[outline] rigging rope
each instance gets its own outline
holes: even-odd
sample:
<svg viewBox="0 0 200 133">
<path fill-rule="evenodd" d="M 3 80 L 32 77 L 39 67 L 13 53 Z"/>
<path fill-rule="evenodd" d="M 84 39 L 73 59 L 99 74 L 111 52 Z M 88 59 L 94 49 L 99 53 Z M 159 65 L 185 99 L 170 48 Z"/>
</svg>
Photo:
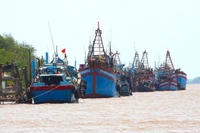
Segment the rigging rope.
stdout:
<svg viewBox="0 0 200 133">
<path fill-rule="evenodd" d="M 47 91 L 46 91 L 43 93 L 37 96 L 27 99 L 21 102 L 24 103 L 30 100 L 41 96 L 54 90 L 60 86 L 61 85 L 59 85 L 55 87 Z M 20 100 L 20 99 L 24 97 L 24 95 L 22 95 L 22 96 L 13 102 L 11 103 L 14 103 L 15 101 L 15 103 Z"/>
</svg>

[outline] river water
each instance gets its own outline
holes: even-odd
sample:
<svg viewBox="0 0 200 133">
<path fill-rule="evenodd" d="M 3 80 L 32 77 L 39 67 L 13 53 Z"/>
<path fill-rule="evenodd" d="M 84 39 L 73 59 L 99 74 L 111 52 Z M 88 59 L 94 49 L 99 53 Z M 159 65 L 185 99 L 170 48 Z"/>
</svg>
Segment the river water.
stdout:
<svg viewBox="0 0 200 133">
<path fill-rule="evenodd" d="M 187 90 L 183 91 L 170 91 L 142 93 L 133 93 L 133 96 L 116 98 L 94 99 L 80 99 L 80 103 L 70 104 L 40 104 L 36 105 L 32 104 L 8 104 L 0 105 L 0 133 L 49 133 L 105 133 L 126 133 L 124 132 L 131 133 L 193 133 L 200 133 L 200 85 L 187 85 Z"/>
</svg>

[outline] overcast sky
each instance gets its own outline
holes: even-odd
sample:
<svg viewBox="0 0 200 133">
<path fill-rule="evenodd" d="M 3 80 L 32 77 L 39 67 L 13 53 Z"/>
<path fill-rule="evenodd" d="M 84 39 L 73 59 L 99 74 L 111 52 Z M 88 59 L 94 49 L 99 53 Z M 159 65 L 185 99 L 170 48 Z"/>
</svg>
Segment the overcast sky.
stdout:
<svg viewBox="0 0 200 133">
<path fill-rule="evenodd" d="M 51 59 L 53 52 L 53 48 L 49 31 L 48 22 L 50 23 L 52 34 L 53 34 L 54 44 L 58 46 L 59 56 L 63 57 L 61 50 L 65 47 L 70 64 L 73 65 L 76 57 L 77 64 L 84 63 L 84 46 L 86 50 L 88 48 L 90 37 L 92 41 L 94 37 L 94 31 L 97 27 L 97 23 L 99 20 L 105 49 L 108 49 L 108 45 L 110 40 L 115 51 L 118 50 L 121 54 L 121 61 L 127 65 L 133 61 L 135 50 L 137 50 L 142 58 L 143 50 L 147 50 L 150 64 L 154 68 L 154 61 L 158 61 L 163 62 L 165 59 L 166 51 L 169 49 L 175 68 L 180 68 L 187 73 L 188 78 L 194 78 L 200 75 L 199 47 L 200 41 L 200 0 L 0 0 L 0 11 L 1 15 L 0 24 L 0 34 L 9 33 L 17 40 L 20 42 L 24 41 L 30 44 L 37 49 L 36 56 L 45 56 L 45 52 L 49 52 Z"/>
</svg>

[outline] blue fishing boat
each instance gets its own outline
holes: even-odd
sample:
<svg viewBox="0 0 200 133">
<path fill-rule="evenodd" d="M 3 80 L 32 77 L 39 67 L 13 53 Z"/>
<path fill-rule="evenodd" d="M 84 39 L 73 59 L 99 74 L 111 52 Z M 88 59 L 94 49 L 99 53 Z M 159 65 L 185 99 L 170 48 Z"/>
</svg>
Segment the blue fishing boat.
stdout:
<svg viewBox="0 0 200 133">
<path fill-rule="evenodd" d="M 56 51 L 54 59 L 49 63 L 48 60 L 48 53 L 46 53 L 46 62 L 45 64 L 40 66 L 37 72 L 36 69 L 36 61 L 32 59 L 32 66 L 33 74 L 32 72 L 33 79 L 34 77 L 33 82 L 30 87 L 30 91 L 31 97 L 33 100 L 34 104 L 45 103 L 67 103 L 78 102 L 80 96 L 85 94 L 84 93 L 86 88 L 86 83 L 80 79 L 77 79 L 77 73 L 73 66 L 68 65 L 67 57 L 65 55 L 65 59 L 63 59 L 63 60 L 58 57 L 58 53 Z"/>
<path fill-rule="evenodd" d="M 159 89 L 157 90 L 162 91 L 168 91 L 166 90 L 172 91 L 176 91 L 178 89 L 178 85 L 177 82 L 176 82 L 172 80 L 163 80 L 165 81 L 161 81 L 159 84 Z"/>
<path fill-rule="evenodd" d="M 177 81 L 173 80 L 173 77 L 172 76 L 175 69 L 174 70 L 174 66 L 171 58 L 170 53 L 168 50 L 166 54 L 166 59 L 164 63 L 160 65 L 160 67 L 155 69 L 156 75 L 156 82 L 155 87 L 156 85 L 156 90 L 162 91 L 167 90 L 174 91 L 179 89 L 180 85 Z"/>
<path fill-rule="evenodd" d="M 163 74 L 157 77 L 157 81 L 155 85 L 156 86 L 156 90 L 161 91 L 168 91 L 166 90 L 172 91 L 176 91 L 178 88 L 178 82 L 174 81 L 171 77 L 170 74 L 164 73 L 166 74 L 162 73 Z"/>
<path fill-rule="evenodd" d="M 187 78 L 187 74 L 179 69 L 176 69 L 172 74 L 172 79 L 177 82 L 178 82 L 179 88 L 178 86 L 178 90 L 185 90 L 186 88 Z"/>
<path fill-rule="evenodd" d="M 132 66 L 133 72 L 134 70 L 133 77 L 134 75 L 133 81 L 134 79 L 135 88 L 134 86 L 135 91 L 140 92 L 153 92 L 155 89 L 154 85 L 154 81 L 155 75 L 152 68 L 149 67 L 148 56 L 148 54 L 146 50 L 143 53 L 143 55 L 141 61 L 139 61 L 139 56 L 137 52 L 135 54 L 134 60 Z"/>
<path fill-rule="evenodd" d="M 102 30 L 101 32 L 99 25 L 99 21 L 98 23 L 98 27 L 96 31 L 95 32 L 95 37 L 92 45 L 89 46 L 89 50 L 87 58 L 87 64 L 86 64 L 79 69 L 79 71 L 83 80 L 85 80 L 87 83 L 87 89 L 84 98 L 98 98 L 113 97 L 117 97 L 119 96 L 119 92 L 117 91 L 116 84 L 116 77 L 114 72 L 113 67 L 111 60 L 111 58 L 106 53 L 104 49 L 102 38 L 101 33 L 102 35 Z"/>
<path fill-rule="evenodd" d="M 134 90 L 134 83 L 133 76 L 132 69 L 128 67 L 127 66 L 124 70 L 128 84 L 129 84 L 129 88 L 131 92 L 131 96 L 132 94 L 132 93 Z"/>
<path fill-rule="evenodd" d="M 132 65 L 131 64 L 130 68 L 127 69 L 127 72 L 129 84 L 131 84 L 131 88 L 132 92 L 136 92 L 137 91 L 138 81 L 139 83 L 138 79 L 139 81 L 137 74 L 138 71 L 139 73 L 140 69 L 140 62 L 139 55 L 137 51 L 135 51 L 135 53 Z"/>
</svg>

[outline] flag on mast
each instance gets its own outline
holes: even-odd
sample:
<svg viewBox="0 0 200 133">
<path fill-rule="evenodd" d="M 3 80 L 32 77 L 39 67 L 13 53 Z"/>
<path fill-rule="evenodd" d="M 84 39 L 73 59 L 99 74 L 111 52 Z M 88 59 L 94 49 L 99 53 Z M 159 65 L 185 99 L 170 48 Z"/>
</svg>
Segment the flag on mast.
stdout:
<svg viewBox="0 0 200 133">
<path fill-rule="evenodd" d="M 65 53 L 65 47 L 64 50 L 63 48 L 61 52 L 64 53 Z"/>
</svg>

